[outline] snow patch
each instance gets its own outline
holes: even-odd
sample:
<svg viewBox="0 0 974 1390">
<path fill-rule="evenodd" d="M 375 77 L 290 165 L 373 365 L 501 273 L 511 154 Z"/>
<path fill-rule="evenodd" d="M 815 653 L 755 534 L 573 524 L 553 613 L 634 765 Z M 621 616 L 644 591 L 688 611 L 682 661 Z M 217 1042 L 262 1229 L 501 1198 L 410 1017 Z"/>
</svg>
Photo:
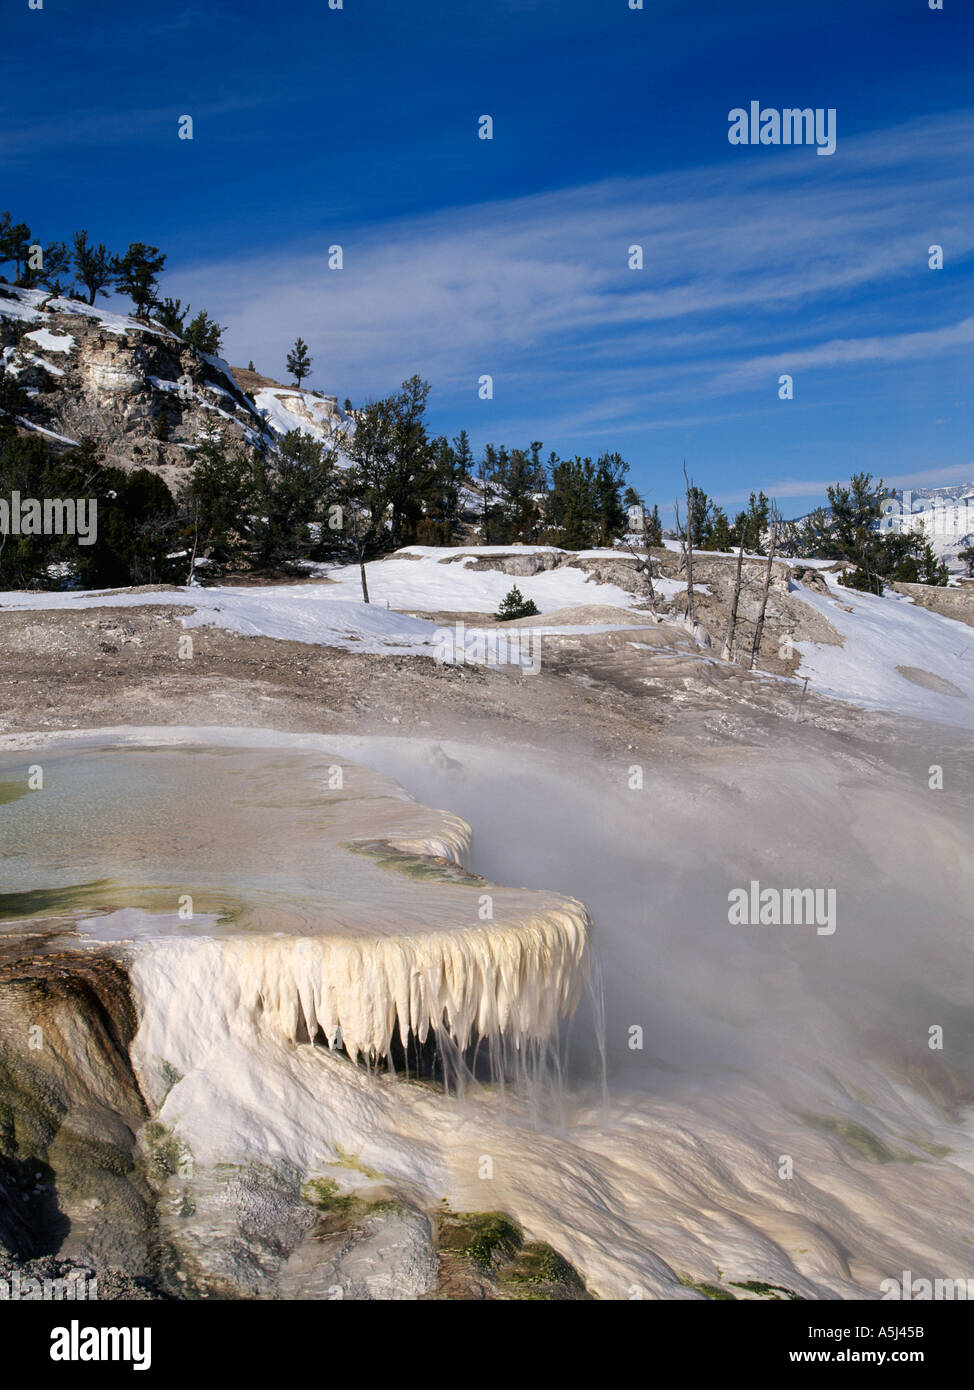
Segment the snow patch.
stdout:
<svg viewBox="0 0 974 1390">
<path fill-rule="evenodd" d="M 73 351 L 75 346 L 75 338 L 69 334 L 55 334 L 46 329 L 42 328 L 26 334 L 26 338 L 36 343 L 44 350 L 59 353 L 69 353 Z"/>
</svg>

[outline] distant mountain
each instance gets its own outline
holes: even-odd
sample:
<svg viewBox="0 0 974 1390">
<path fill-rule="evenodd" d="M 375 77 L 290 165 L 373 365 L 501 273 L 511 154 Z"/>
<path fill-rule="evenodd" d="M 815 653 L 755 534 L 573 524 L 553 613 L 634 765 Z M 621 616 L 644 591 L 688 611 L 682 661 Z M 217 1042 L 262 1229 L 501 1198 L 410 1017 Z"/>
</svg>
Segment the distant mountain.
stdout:
<svg viewBox="0 0 974 1390">
<path fill-rule="evenodd" d="M 952 568 L 963 566 L 957 557 L 958 551 L 974 543 L 974 481 L 962 485 L 897 490 L 885 503 L 881 530 L 903 533 L 911 530 L 923 532 L 937 555 L 946 560 Z"/>
<path fill-rule="evenodd" d="M 966 564 L 958 559 L 958 552 L 974 542 L 974 481 L 965 484 L 928 488 L 894 489 L 884 506 L 884 514 L 878 527 L 884 532 L 905 533 L 911 530 L 924 533 L 938 558 L 945 559 L 952 571 L 965 570 Z M 794 519 L 791 524 L 801 527 L 808 517 L 802 516 Z"/>
</svg>

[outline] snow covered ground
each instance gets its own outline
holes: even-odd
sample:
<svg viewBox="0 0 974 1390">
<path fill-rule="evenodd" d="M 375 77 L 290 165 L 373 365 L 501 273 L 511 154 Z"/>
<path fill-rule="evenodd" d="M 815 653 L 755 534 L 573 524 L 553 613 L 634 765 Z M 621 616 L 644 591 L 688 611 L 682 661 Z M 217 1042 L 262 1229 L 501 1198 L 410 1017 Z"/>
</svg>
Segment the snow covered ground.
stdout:
<svg viewBox="0 0 974 1390">
<path fill-rule="evenodd" d="M 407 613 L 456 613 L 493 615 L 513 585 L 540 610 L 532 629 L 540 633 L 597 633 L 607 631 L 606 619 L 578 624 L 544 623 L 544 615 L 578 608 L 609 607 L 631 616 L 633 627 L 651 625 L 651 614 L 633 608 L 634 595 L 614 584 L 596 582 L 582 569 L 566 565 L 529 576 L 512 576 L 498 569 L 473 569 L 475 559 L 492 556 L 555 553 L 553 547 L 476 547 L 453 549 L 413 546 L 367 566 L 371 604 L 363 604 L 358 566 L 314 566 L 318 582 L 295 585 L 197 588 L 142 592 L 0 593 L 0 610 L 44 610 L 172 604 L 193 608 L 182 620 L 187 629 L 210 624 L 239 634 L 310 643 L 377 655 L 435 654 L 439 625 Z M 844 588 L 827 572 L 828 596 L 796 583 L 792 593 L 827 618 L 843 640 L 841 646 L 795 641 L 802 660 L 798 672 L 816 692 L 865 707 L 974 729 L 974 630 L 890 592 L 880 598 Z M 685 589 L 684 583 L 658 580 L 656 588 L 668 599 Z M 618 551 L 581 552 L 581 559 L 619 559 Z"/>
<path fill-rule="evenodd" d="M 845 588 L 830 574 L 824 574 L 830 596 L 796 584 L 797 596 L 824 615 L 843 637 L 843 646 L 795 642 L 801 654 L 800 676 L 809 676 L 810 686 L 818 692 L 871 709 L 974 728 L 974 628 L 914 604 L 909 597 L 889 591 L 880 597 Z"/>
<path fill-rule="evenodd" d="M 159 604 L 191 606 L 196 611 L 181 619 L 187 628 L 211 625 L 246 636 L 262 636 L 323 645 L 376 654 L 407 654 L 428 651 L 436 627 L 432 623 L 410 618 L 375 604 L 368 605 L 334 596 L 331 586 L 304 586 L 176 589 L 136 593 L 121 591 L 86 591 L 62 593 L 0 593 L 0 610 L 27 610 L 40 611 L 98 608 L 125 608 Z"/>
<path fill-rule="evenodd" d="M 584 572 L 565 567 L 526 579 L 515 579 L 498 571 L 470 571 L 464 562 L 440 566 L 433 558 L 390 559 L 367 567 L 371 601 L 363 604 L 358 566 L 320 567 L 330 578 L 318 584 L 178 589 L 151 592 L 89 591 L 58 593 L 0 592 L 0 610 L 45 610 L 175 604 L 192 606 L 196 611 L 182 620 L 187 628 L 210 624 L 244 635 L 305 642 L 376 654 L 430 654 L 438 625 L 393 610 L 494 612 L 514 583 L 545 613 L 580 605 L 597 604 L 628 608 L 633 596 L 616 586 L 587 582 Z M 604 630 L 604 624 L 566 629 L 570 631 Z M 633 614 L 633 624 L 646 623 L 646 614 Z"/>
<path fill-rule="evenodd" d="M 108 332 L 119 335 L 130 332 L 155 334 L 160 337 L 175 337 L 160 324 L 110 312 L 97 305 L 90 306 L 80 300 L 54 297 L 48 290 L 24 289 L 11 286 L 3 286 L 5 293 L 0 299 L 0 316 L 25 322 L 46 322 L 53 312 L 91 319 Z M 55 335 L 42 328 L 29 335 L 50 350 L 72 352 L 74 344 L 62 341 L 71 335 Z M 62 345 L 58 347 L 51 346 L 54 340 L 60 340 Z M 42 340 L 42 334 L 47 338 L 47 343 Z"/>
<path fill-rule="evenodd" d="M 348 424 L 347 418 L 339 413 L 334 398 L 321 397 L 312 392 L 294 388 L 266 387 L 256 392 L 254 397 L 258 411 L 263 415 L 272 434 L 282 435 L 295 430 L 311 438 L 328 441 L 336 430 L 344 431 Z"/>
<path fill-rule="evenodd" d="M 431 612 L 452 611 L 494 613 L 510 589 L 516 586 L 525 598 L 533 601 L 542 614 L 566 607 L 600 604 L 629 609 L 635 601 L 633 595 L 615 584 L 597 584 L 581 569 L 564 566 L 531 576 L 513 576 L 498 570 L 480 570 L 469 567 L 478 557 L 558 552 L 550 546 L 450 548 L 409 547 L 368 568 L 369 590 L 372 601 L 407 610 Z M 338 567 L 321 567 L 319 572 L 333 580 L 332 591 L 342 597 L 362 596 L 357 566 Z M 618 557 L 617 551 L 589 552 L 592 557 Z"/>
</svg>

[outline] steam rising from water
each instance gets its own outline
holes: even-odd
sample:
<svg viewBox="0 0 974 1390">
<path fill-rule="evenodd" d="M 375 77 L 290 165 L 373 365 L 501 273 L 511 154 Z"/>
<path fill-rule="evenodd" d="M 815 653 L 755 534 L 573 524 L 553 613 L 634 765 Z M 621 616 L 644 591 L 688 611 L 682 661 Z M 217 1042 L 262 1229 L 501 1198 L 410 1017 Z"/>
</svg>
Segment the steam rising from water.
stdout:
<svg viewBox="0 0 974 1390">
<path fill-rule="evenodd" d="M 556 895 L 499 888 L 455 867 L 469 851 L 470 829 L 455 816 L 418 806 L 380 774 L 308 753 L 158 746 L 139 749 L 89 748 L 45 757 L 45 782 L 10 826 L 5 845 L 8 914 L 29 915 L 53 896 L 60 910 L 88 908 L 73 924 L 89 942 L 128 942 L 142 1007 L 141 1050 L 177 1066 L 237 1028 L 268 1031 L 291 1043 L 322 1041 L 370 1061 L 389 1056 L 395 1035 L 403 1049 L 434 1034 L 456 1063 L 477 1039 L 501 1040 L 515 1053 L 557 1037 L 560 1020 L 574 1011 L 587 974 L 588 918 L 582 904 Z M 91 916 L 90 904 L 101 895 L 103 910 Z"/>
<path fill-rule="evenodd" d="M 288 1160 L 310 1174 L 346 1177 L 341 1153 L 430 1202 L 446 1197 L 457 1209 L 504 1209 L 571 1259 L 603 1296 L 694 1296 L 676 1276 L 709 1282 L 762 1279 L 809 1297 L 878 1296 L 881 1281 L 910 1268 L 917 1277 L 970 1276 L 974 1267 L 968 1227 L 974 1163 L 974 1038 L 970 1010 L 970 803 L 962 795 L 934 796 L 908 770 L 937 759 L 915 747 L 891 796 L 889 777 L 856 747 L 822 752 L 810 744 L 707 752 L 706 762 L 659 760 L 639 793 L 627 789 L 628 758 L 555 768 L 543 757 L 407 741 L 297 738 L 247 731 L 204 731 L 209 743 L 279 744 L 269 757 L 279 767 L 283 749 L 324 750 L 389 772 L 421 800 L 447 806 L 474 825 L 473 868 L 547 894 L 545 916 L 567 911 L 552 889 L 581 899 L 593 914 L 604 968 L 611 1098 L 602 1104 L 593 1023 L 580 1018 L 565 1127 L 549 1127 L 509 1096 L 506 1111 L 490 1087 L 459 1101 L 358 1069 L 325 1048 L 294 1042 L 332 1007 L 324 997 L 280 986 L 297 978 L 293 953 L 324 948 L 301 945 L 316 892 L 334 890 L 295 853 L 281 867 L 289 904 L 283 929 L 251 878 L 221 880 L 212 891 L 236 897 L 241 915 L 228 927 L 143 943 L 134 967 L 145 1010 L 135 1060 L 164 1121 L 202 1163 Z M 812 928 L 730 926 L 726 893 L 755 879 L 779 886 L 836 888 L 838 931 L 824 938 Z M 415 934 L 420 902 L 477 902 L 477 883 L 435 882 L 413 899 L 418 880 L 372 865 Z M 569 1006 L 578 990 L 550 959 L 550 939 L 539 933 L 534 964 Z M 532 996 L 519 965 L 508 974 L 508 991 L 549 1007 L 543 988 Z M 476 1029 L 485 990 L 481 983 L 456 1011 Z M 358 1025 L 363 1040 L 385 1031 L 389 1013 Z M 412 1010 L 402 976 L 386 993 Z M 381 935 L 395 951 L 403 934 L 390 919 Z M 944 1027 L 944 1050 L 928 1047 L 930 1026 Z M 159 1060 L 179 1079 L 164 1093 Z M 513 890 L 524 914 L 536 892 Z M 578 922 L 560 938 L 578 950 Z M 317 959 L 305 979 L 333 972 Z M 263 1020 L 257 997 L 278 1011 Z"/>
</svg>

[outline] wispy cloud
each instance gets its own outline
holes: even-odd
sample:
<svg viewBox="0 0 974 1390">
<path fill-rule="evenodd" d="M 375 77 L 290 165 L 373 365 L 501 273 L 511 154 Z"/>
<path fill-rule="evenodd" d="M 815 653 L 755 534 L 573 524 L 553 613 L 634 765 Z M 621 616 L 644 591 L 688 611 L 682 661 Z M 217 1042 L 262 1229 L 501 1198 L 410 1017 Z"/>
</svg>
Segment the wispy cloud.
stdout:
<svg viewBox="0 0 974 1390">
<path fill-rule="evenodd" d="M 178 119 L 184 112 L 177 103 L 164 106 L 92 109 L 42 120 L 20 118 L 9 115 L 5 117 L 3 138 L 0 142 L 0 164 L 13 165 L 22 160 L 65 151 L 144 143 L 147 137 L 155 134 L 175 140 Z M 193 103 L 192 113 L 195 121 L 219 117 L 254 109 L 258 104 L 254 97 L 230 97 L 217 102 Z"/>
<path fill-rule="evenodd" d="M 974 341 L 974 316 L 936 329 L 878 337 L 833 340 L 809 349 L 776 353 L 752 358 L 730 371 L 721 373 L 712 384 L 714 391 L 729 392 L 756 378 L 768 378 L 778 372 L 791 372 L 807 368 L 844 366 L 875 362 L 889 362 L 918 361 L 937 354 L 968 346 Z"/>
<path fill-rule="evenodd" d="M 919 489 L 950 486 L 974 482 L 974 460 L 964 463 L 924 469 L 912 470 L 908 473 L 888 475 L 873 473 L 877 477 L 881 476 L 887 486 L 898 489 L 909 488 Z M 781 501 L 825 496 L 827 487 L 836 483 L 848 484 L 849 477 L 824 476 L 810 479 L 772 479 L 763 485 L 767 494 Z M 723 506 L 742 504 L 748 500 L 749 489 L 738 489 L 722 493 L 714 499 Z"/>
<path fill-rule="evenodd" d="M 555 362 L 561 379 L 584 383 L 588 361 L 626 366 L 666 365 L 675 380 L 686 370 L 705 375 L 712 390 L 734 389 L 785 361 L 815 369 L 869 360 L 897 361 L 967 345 L 972 324 L 932 302 L 942 321 L 932 328 L 893 323 L 894 333 L 864 336 L 834 330 L 857 323 L 855 296 L 928 283 L 927 246 L 936 237 L 953 267 L 974 253 L 974 193 L 954 161 L 974 158 L 974 132 L 961 117 L 845 142 L 839 176 L 811 179 L 807 162 L 784 150 L 776 167 L 706 170 L 601 184 L 365 228 L 336 226 L 319 241 L 278 248 L 270 272 L 266 257 L 174 269 L 173 280 L 184 297 L 206 299 L 231 326 L 229 340 L 235 353 L 277 358 L 299 331 L 317 352 L 319 375 L 343 378 L 354 391 L 381 390 L 413 368 L 432 375 L 444 389 L 472 388 L 481 372 L 528 379 Z M 920 182 L 903 185 L 894 174 L 922 148 L 928 151 Z M 326 257 L 332 240 L 344 247 L 345 269 L 329 272 Z M 833 331 L 809 343 L 808 308 Z M 628 247 L 643 246 L 644 270 L 628 269 Z M 738 356 L 742 329 L 753 347 L 745 361 Z M 892 304 L 890 318 L 909 317 L 906 305 Z"/>
<path fill-rule="evenodd" d="M 228 355 L 277 375 L 297 333 L 309 342 L 315 361 L 313 379 L 325 389 L 357 400 L 385 393 L 415 370 L 434 381 L 434 408 L 456 410 L 481 438 L 527 435 L 585 450 L 622 435 L 653 453 L 653 439 L 744 438 L 748 427 L 766 436 L 786 427 L 774 413 L 779 372 L 828 380 L 828 408 L 855 397 L 859 375 L 883 367 L 891 400 L 897 397 L 894 375 L 970 353 L 974 318 L 958 313 L 958 284 L 968 283 L 974 262 L 974 190 L 965 172 L 974 157 L 974 126 L 963 113 L 845 141 L 833 160 L 810 163 L 789 150 L 772 160 L 602 183 L 369 226 L 330 225 L 323 235 L 232 261 L 174 266 L 166 288 L 228 323 Z M 831 451 L 824 429 L 817 459 L 788 435 L 787 455 L 817 469 Z M 807 497 L 834 479 L 816 472 L 813 481 L 783 481 L 779 495 Z M 494 400 L 486 407 L 477 398 L 478 379 L 486 373 L 494 377 Z M 928 246 L 944 246 L 946 270 L 928 269 Z M 328 270 L 328 247 L 343 245 L 344 270 Z M 628 269 L 629 247 L 643 247 L 644 270 Z"/>
</svg>

